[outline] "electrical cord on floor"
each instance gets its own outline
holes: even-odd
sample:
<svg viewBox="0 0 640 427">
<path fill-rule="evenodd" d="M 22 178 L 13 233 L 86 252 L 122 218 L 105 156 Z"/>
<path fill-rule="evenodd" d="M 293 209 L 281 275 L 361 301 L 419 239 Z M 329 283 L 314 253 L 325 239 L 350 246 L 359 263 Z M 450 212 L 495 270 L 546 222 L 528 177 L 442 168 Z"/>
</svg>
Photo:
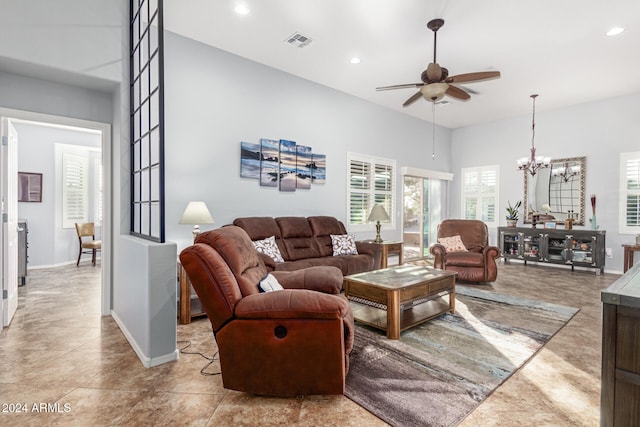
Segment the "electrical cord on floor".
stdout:
<svg viewBox="0 0 640 427">
<path fill-rule="evenodd" d="M 182 343 L 186 343 L 186 345 L 179 350 L 181 354 L 190 354 L 199 355 L 205 359 L 209 361 L 200 371 L 200 375 L 211 376 L 220 375 L 222 372 L 204 372 L 214 362 L 220 360 L 216 356 L 218 355 L 218 351 L 215 352 L 212 357 L 209 357 L 204 354 L 200 352 L 194 352 L 186 351 L 186 349 L 192 345 L 191 340 L 181 340 L 176 342 L 179 344 Z"/>
</svg>

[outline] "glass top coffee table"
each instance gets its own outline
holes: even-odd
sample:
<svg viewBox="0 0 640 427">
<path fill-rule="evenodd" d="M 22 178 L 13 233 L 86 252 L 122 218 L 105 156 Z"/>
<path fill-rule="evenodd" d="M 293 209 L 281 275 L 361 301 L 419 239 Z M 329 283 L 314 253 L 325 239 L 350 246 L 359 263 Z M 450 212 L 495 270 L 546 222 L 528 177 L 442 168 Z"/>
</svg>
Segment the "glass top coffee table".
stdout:
<svg viewBox="0 0 640 427">
<path fill-rule="evenodd" d="M 400 339 L 400 332 L 424 322 L 447 311 L 455 313 L 455 279 L 457 273 L 424 266 L 402 265 L 343 277 L 345 296 L 350 300 L 355 320 L 385 331 L 389 339 Z"/>
</svg>

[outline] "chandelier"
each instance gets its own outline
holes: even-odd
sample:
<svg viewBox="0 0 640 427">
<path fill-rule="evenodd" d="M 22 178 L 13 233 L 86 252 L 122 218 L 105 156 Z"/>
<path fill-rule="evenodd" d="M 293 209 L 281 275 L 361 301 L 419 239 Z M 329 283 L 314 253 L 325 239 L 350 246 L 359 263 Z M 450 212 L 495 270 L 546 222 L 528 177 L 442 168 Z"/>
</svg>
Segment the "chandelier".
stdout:
<svg viewBox="0 0 640 427">
<path fill-rule="evenodd" d="M 528 171 L 533 177 L 537 173 L 538 169 L 543 168 L 549 167 L 550 163 L 550 158 L 548 157 L 536 156 L 536 151 L 534 143 L 535 135 L 535 100 L 538 95 L 536 94 L 529 95 L 533 100 L 532 132 L 532 145 L 530 151 L 530 158 L 524 157 L 517 160 L 518 169 L 521 170 Z"/>
<path fill-rule="evenodd" d="M 569 166 L 569 162 L 564 162 L 563 166 L 559 168 L 552 168 L 552 176 L 559 177 L 566 183 L 573 177 L 579 175 L 580 171 L 580 165 Z"/>
</svg>

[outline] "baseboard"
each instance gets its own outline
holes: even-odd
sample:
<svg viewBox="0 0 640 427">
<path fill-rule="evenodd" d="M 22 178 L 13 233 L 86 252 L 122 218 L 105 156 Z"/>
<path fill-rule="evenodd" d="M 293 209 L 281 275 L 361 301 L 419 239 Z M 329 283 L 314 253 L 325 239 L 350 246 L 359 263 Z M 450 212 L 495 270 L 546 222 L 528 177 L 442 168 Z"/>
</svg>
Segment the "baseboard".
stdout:
<svg viewBox="0 0 640 427">
<path fill-rule="evenodd" d="M 172 352 L 168 354 L 151 358 L 144 354 L 144 353 L 128 330 L 124 324 L 115 312 L 111 311 L 111 315 L 114 320 L 131 346 L 134 351 L 145 368 L 151 368 L 166 363 L 176 361 L 179 359 L 179 351 L 177 348 Z"/>
<path fill-rule="evenodd" d="M 548 267 L 562 269 L 566 270 L 571 271 L 571 265 L 558 264 L 528 260 L 526 265 L 531 265 L 543 267 Z M 574 266 L 574 270 L 577 271 L 593 272 L 597 274 L 600 273 L 598 268 L 587 267 L 579 266 Z M 623 274 L 623 271 L 614 270 L 610 270 L 605 267 L 604 274 Z M 514 261 L 526 267 L 523 260 L 519 259 L 509 259 L 509 262 Z M 502 257 L 499 262 L 503 264 L 506 264 Z"/>
<path fill-rule="evenodd" d="M 67 261 L 59 263 L 47 265 L 27 266 L 27 271 L 32 270 L 42 269 L 53 268 L 70 265 L 75 264 L 76 264 L 77 260 L 69 260 L 71 261 Z M 87 260 L 81 260 L 81 263 L 85 263 L 91 264 L 91 260 L 89 259 Z M 98 257 L 97 257 L 97 261 L 98 261 L 102 258 Z"/>
</svg>

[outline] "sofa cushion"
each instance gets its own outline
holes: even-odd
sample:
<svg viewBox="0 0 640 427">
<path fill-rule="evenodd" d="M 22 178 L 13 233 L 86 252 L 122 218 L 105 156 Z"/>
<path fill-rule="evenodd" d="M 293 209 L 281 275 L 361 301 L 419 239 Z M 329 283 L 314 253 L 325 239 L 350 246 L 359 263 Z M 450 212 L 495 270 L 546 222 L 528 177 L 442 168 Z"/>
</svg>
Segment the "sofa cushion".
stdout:
<svg viewBox="0 0 640 427">
<path fill-rule="evenodd" d="M 484 257 L 482 253 L 472 252 L 452 252 L 446 254 L 446 263 L 447 267 L 451 266 L 468 267 L 484 267 Z"/>
<path fill-rule="evenodd" d="M 355 239 L 353 234 L 346 234 L 334 235 L 330 235 L 332 242 L 333 256 L 354 255 L 358 254 L 356 246 Z"/>
<path fill-rule="evenodd" d="M 282 241 L 286 251 L 287 255 L 285 259 L 289 261 L 294 261 L 302 259 L 311 258 L 321 256 L 312 236 L 312 230 L 306 218 L 302 217 L 278 217 L 276 221 L 281 231 Z"/>
<path fill-rule="evenodd" d="M 284 260 L 275 241 L 275 236 L 271 236 L 265 239 L 253 241 L 253 244 L 257 251 L 270 257 L 276 262 L 284 262 Z"/>
<path fill-rule="evenodd" d="M 331 236 L 332 234 L 337 235 L 346 234 L 346 230 L 342 222 L 341 222 L 334 217 L 326 216 L 310 216 L 308 220 L 320 254 L 320 256 L 333 256 L 333 248 Z"/>
<path fill-rule="evenodd" d="M 273 217 L 247 217 L 243 218 L 236 218 L 232 224 L 238 226 L 245 230 L 245 231 L 253 241 L 257 240 L 261 240 L 271 236 L 273 236 L 277 239 L 282 238 L 279 226 Z"/>
<path fill-rule="evenodd" d="M 236 218 L 233 222 L 233 224 L 243 229 L 249 236 L 252 241 L 262 240 L 271 236 L 275 236 L 275 242 L 283 259 L 287 259 L 286 249 L 282 241 L 280 228 L 274 217 L 244 217 L 242 218 Z"/>
<path fill-rule="evenodd" d="M 314 266 L 333 266 L 339 268 L 344 276 L 374 270 L 374 258 L 367 254 L 358 254 L 360 255 L 332 256 L 303 259 L 295 261 L 288 261 L 276 264 L 276 271 L 293 271 Z"/>
</svg>

